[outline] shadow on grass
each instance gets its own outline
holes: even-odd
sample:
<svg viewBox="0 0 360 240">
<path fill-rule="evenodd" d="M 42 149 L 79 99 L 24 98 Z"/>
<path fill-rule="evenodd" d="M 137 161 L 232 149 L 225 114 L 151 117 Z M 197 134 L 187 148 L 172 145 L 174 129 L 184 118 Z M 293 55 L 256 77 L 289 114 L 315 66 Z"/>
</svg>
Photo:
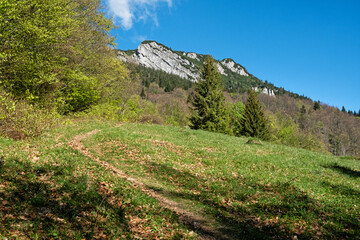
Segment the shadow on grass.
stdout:
<svg viewBox="0 0 360 240">
<path fill-rule="evenodd" d="M 307 195 L 307 193 L 293 186 L 289 183 L 279 184 L 275 186 L 267 186 L 259 184 L 251 179 L 243 179 L 244 184 L 235 189 L 238 197 L 238 202 L 244 203 L 234 205 L 219 201 L 213 191 L 204 187 L 201 183 L 204 180 L 187 172 L 182 172 L 165 165 L 152 163 L 151 167 L 154 172 L 163 176 L 167 176 L 167 179 L 163 179 L 180 185 L 190 191 L 196 189 L 200 191 L 198 195 L 194 194 L 154 189 L 169 197 L 180 198 L 204 205 L 208 214 L 224 227 L 217 229 L 223 235 L 222 239 L 292 239 L 295 235 L 299 239 L 342 239 L 344 238 L 353 239 L 360 234 L 360 225 L 355 212 L 348 213 L 341 206 L 337 208 L 333 206 L 325 205 Z M 259 200 L 257 196 L 265 196 L 276 199 L 273 201 L 269 201 Z M 344 194 L 353 196 L 350 189 L 346 189 L 339 186 Z M 249 186 L 256 191 L 250 192 L 248 190 Z M 216 239 L 221 239 L 218 235 Z"/>
<path fill-rule="evenodd" d="M 341 184 L 332 184 L 328 182 L 324 182 L 321 184 L 335 194 L 340 195 L 346 196 L 352 198 L 359 198 L 360 196 L 360 191 L 354 189 L 348 186 Z"/>
<path fill-rule="evenodd" d="M 76 177 L 72 175 L 61 176 L 61 172 L 70 172 L 69 167 L 45 167 L 37 168 L 22 162 L 17 159 L 8 159 L 11 165 L 3 167 L 0 171 L 1 175 L 0 179 L 7 185 L 6 191 L 0 191 L 0 222 L 0 232 L 17 232 L 16 226 L 22 226 L 21 232 L 26 234 L 28 238 L 32 238 L 51 239 L 55 238 L 66 239 L 92 239 L 102 236 L 103 238 L 109 234 L 112 235 L 115 233 L 110 231 L 118 231 L 118 235 L 124 232 L 128 232 L 128 225 L 125 218 L 123 209 L 113 205 L 107 201 L 107 196 L 99 192 L 98 186 L 90 184 L 87 176 L 82 176 Z M 109 230 L 111 226 L 108 226 L 106 220 L 111 215 L 111 221 L 116 221 L 116 225 L 118 229 Z M 57 179 L 49 177 L 49 173 L 57 173 Z"/>
<path fill-rule="evenodd" d="M 360 171 L 350 169 L 350 168 L 338 165 L 339 164 L 331 164 L 333 165 L 323 166 L 324 168 L 328 168 L 349 176 L 355 178 L 359 178 L 360 176 Z"/>
</svg>

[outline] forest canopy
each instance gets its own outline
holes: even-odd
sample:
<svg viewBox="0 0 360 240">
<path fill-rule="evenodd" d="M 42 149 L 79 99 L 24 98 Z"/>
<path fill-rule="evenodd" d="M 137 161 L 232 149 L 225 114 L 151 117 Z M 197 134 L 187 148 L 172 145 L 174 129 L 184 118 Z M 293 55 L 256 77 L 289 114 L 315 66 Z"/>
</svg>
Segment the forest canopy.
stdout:
<svg viewBox="0 0 360 240">
<path fill-rule="evenodd" d="M 109 32 L 113 27 L 112 21 L 104 16 L 100 0 L 6 0 L 0 2 L 0 46 L 1 50 L 0 59 L 1 87 L 16 98 L 43 105 L 51 104 L 62 113 L 74 112 L 84 110 L 88 108 L 99 100 L 102 88 L 126 76 L 126 71 L 120 62 L 116 60 L 113 48 L 114 44 Z"/>
</svg>

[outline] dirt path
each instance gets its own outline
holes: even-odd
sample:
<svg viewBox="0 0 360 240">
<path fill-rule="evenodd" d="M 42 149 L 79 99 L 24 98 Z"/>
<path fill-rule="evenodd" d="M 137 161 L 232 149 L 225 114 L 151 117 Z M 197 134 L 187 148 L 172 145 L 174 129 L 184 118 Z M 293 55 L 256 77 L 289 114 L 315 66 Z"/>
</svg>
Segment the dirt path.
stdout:
<svg viewBox="0 0 360 240">
<path fill-rule="evenodd" d="M 119 169 L 108 163 L 100 160 L 99 158 L 92 155 L 89 150 L 85 147 L 81 141 L 91 135 L 95 134 L 99 132 L 99 130 L 94 130 L 85 134 L 76 136 L 69 142 L 69 146 L 78 151 L 85 156 L 91 159 L 107 169 L 117 176 L 122 178 L 130 182 L 137 187 L 143 192 L 149 196 L 153 197 L 159 201 L 160 205 L 172 211 L 178 215 L 181 221 L 190 227 L 199 234 L 199 239 L 203 239 L 207 240 L 214 239 L 232 239 L 222 233 L 212 226 L 215 224 L 215 220 L 206 218 L 197 214 L 191 212 L 187 210 L 180 204 L 174 201 L 168 199 L 158 192 L 148 188 L 141 182 L 129 176 L 125 173 Z"/>
</svg>

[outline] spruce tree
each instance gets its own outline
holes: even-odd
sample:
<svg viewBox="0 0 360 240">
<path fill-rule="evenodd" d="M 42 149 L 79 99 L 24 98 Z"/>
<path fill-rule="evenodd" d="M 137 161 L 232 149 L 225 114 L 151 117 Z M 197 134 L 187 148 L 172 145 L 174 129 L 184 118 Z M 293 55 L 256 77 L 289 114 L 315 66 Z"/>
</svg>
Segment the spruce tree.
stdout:
<svg viewBox="0 0 360 240">
<path fill-rule="evenodd" d="M 306 108 L 303 104 L 300 110 L 299 123 L 299 125 L 300 129 L 304 130 L 305 129 L 306 117 Z"/>
<path fill-rule="evenodd" d="M 313 108 L 316 112 L 316 110 L 320 110 L 321 108 L 320 101 L 315 101 L 314 104 Z"/>
<path fill-rule="evenodd" d="M 248 137 L 256 137 L 265 140 L 269 138 L 269 132 L 267 120 L 265 116 L 262 108 L 257 97 L 257 95 L 254 90 L 251 90 L 250 94 L 247 100 L 243 117 L 242 124 L 241 134 Z"/>
<path fill-rule="evenodd" d="M 229 126 L 228 128 L 229 121 L 229 115 L 225 106 L 225 98 L 223 92 L 223 84 L 221 80 L 221 76 L 217 68 L 216 64 L 214 60 L 211 56 L 207 56 L 204 62 L 204 65 L 200 72 L 200 76 L 197 83 L 195 85 L 195 91 L 192 97 L 191 102 L 193 106 L 192 111 L 192 115 L 190 118 L 190 127 L 193 129 L 201 129 L 216 132 L 229 133 Z"/>
</svg>

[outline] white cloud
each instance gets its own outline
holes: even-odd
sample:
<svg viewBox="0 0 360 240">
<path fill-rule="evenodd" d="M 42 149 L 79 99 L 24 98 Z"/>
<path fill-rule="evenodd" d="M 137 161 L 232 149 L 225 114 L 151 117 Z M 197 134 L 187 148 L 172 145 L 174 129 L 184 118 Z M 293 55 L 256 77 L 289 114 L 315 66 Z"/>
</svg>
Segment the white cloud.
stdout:
<svg viewBox="0 0 360 240">
<path fill-rule="evenodd" d="M 142 42 L 146 40 L 147 40 L 147 36 L 141 35 L 137 35 L 133 37 L 132 40 L 134 43 Z"/>
<path fill-rule="evenodd" d="M 172 0 L 107 0 L 110 10 L 114 16 L 115 20 L 120 19 L 121 25 L 124 28 L 128 30 L 133 26 L 133 21 L 146 21 L 150 17 L 154 21 L 157 26 L 158 22 L 156 13 L 156 9 L 158 5 L 162 2 L 167 3 L 168 7 L 172 7 Z"/>
</svg>

